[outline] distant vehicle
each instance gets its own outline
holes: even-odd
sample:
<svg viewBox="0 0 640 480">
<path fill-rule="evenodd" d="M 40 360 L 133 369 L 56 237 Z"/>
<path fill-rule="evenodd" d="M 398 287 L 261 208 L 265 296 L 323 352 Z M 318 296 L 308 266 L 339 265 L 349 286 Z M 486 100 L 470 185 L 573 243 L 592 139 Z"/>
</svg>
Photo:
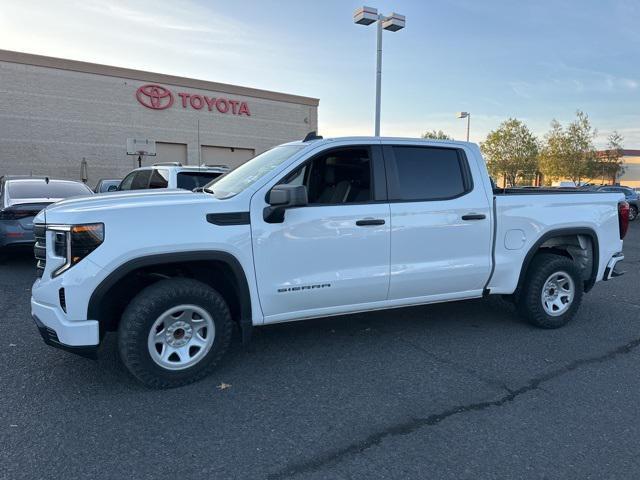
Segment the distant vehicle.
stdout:
<svg viewBox="0 0 640 480">
<path fill-rule="evenodd" d="M 640 197 L 638 192 L 632 188 L 623 186 L 611 185 L 600 186 L 590 187 L 590 189 L 596 190 L 602 192 L 606 192 L 623 193 L 625 196 L 625 200 L 630 204 L 629 213 L 629 220 L 633 221 L 637 219 L 640 208 Z"/>
<path fill-rule="evenodd" d="M 177 162 L 170 163 L 159 163 L 149 167 L 142 167 L 134 170 L 125 177 L 120 184 L 118 190 L 135 190 L 176 188 L 189 190 L 200 189 L 212 181 L 230 171 L 229 167 L 224 165 L 216 166 L 183 166 Z"/>
<path fill-rule="evenodd" d="M 90 195 L 94 193 L 85 184 L 73 181 L 47 179 L 46 177 L 37 178 L 31 177 L 19 177 L 5 176 L 0 179 L 0 249 L 10 246 L 29 245 L 34 243 L 33 224 L 33 218 L 41 210 L 50 204 L 66 198 L 84 195 Z"/>
<path fill-rule="evenodd" d="M 94 193 L 103 193 L 108 192 L 117 191 L 122 179 L 100 179 L 96 185 L 94 189 Z"/>
</svg>

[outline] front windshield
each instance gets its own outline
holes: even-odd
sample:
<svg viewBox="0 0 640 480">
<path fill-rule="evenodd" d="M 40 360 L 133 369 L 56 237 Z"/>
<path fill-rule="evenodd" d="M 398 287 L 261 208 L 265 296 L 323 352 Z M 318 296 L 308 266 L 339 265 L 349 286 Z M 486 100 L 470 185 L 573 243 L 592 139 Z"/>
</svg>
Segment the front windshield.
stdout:
<svg viewBox="0 0 640 480">
<path fill-rule="evenodd" d="M 305 147 L 302 145 L 286 145 L 276 147 L 257 156 L 222 177 L 211 182 L 204 187 L 204 192 L 213 193 L 216 198 L 223 199 L 231 197 L 241 192 L 250 186 L 284 162 Z"/>
</svg>

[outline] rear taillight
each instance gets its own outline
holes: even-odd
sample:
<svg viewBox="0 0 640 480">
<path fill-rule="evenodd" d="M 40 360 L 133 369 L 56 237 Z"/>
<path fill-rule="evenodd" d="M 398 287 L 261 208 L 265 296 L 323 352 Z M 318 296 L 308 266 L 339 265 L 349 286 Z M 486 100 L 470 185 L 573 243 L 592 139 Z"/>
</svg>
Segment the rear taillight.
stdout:
<svg viewBox="0 0 640 480">
<path fill-rule="evenodd" d="M 624 238 L 627 232 L 629 224 L 629 214 L 630 208 L 629 203 L 625 202 L 620 202 L 618 205 L 618 213 L 619 225 L 620 239 Z"/>
</svg>

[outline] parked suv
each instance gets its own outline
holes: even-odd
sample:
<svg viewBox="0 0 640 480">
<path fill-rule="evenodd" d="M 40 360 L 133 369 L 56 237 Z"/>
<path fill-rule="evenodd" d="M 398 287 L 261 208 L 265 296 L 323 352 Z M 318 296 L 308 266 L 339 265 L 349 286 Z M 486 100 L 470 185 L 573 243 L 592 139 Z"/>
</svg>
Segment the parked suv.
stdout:
<svg viewBox="0 0 640 480">
<path fill-rule="evenodd" d="M 34 243 L 33 226 L 33 218 L 41 210 L 50 204 L 68 197 L 89 195 L 93 193 L 85 184 L 73 181 L 49 179 L 45 177 L 31 177 L 5 176 L 0 178 L 0 249 L 9 246 L 28 245 Z"/>
<path fill-rule="evenodd" d="M 119 353 L 130 372 L 150 387 L 171 387 L 197 380 L 213 370 L 228 348 L 235 323 L 246 342 L 254 327 L 274 323 L 397 307 L 483 297 L 490 294 L 511 296 L 521 315 L 539 328 L 559 328 L 575 317 L 584 294 L 598 282 L 620 275 L 615 266 L 623 259 L 622 242 L 628 227 L 628 206 L 622 194 L 572 190 L 493 189 L 479 147 L 465 142 L 366 137 L 323 139 L 310 135 L 304 140 L 279 146 L 259 155 L 204 188 L 203 192 L 168 190 L 114 193 L 83 200 L 68 200 L 49 207 L 36 217 L 39 277 L 32 286 L 32 315 L 47 344 L 94 356 L 106 331 L 117 331 Z"/>
<path fill-rule="evenodd" d="M 132 171 L 121 181 L 118 190 L 136 190 L 169 188 L 173 189 L 177 188 L 189 190 L 200 189 L 213 180 L 228 172 L 230 168 L 224 165 L 216 166 L 186 167 L 176 162 L 169 163 L 159 163 L 149 167 L 142 167 Z"/>
</svg>

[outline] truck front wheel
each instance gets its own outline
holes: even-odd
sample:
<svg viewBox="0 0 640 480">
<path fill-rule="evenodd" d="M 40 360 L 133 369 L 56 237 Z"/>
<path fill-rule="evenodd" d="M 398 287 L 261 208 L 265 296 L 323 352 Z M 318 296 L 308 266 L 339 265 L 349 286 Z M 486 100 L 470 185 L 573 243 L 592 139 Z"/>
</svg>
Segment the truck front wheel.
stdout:
<svg viewBox="0 0 640 480">
<path fill-rule="evenodd" d="M 581 303 L 583 292 L 583 284 L 581 273 L 572 260 L 560 255 L 542 253 L 536 255 L 528 269 L 523 288 L 516 302 L 519 313 L 535 326 L 547 329 L 559 328 L 567 324 L 575 315 Z"/>
<path fill-rule="evenodd" d="M 118 333 L 119 352 L 125 366 L 141 382 L 153 388 L 168 388 L 184 385 L 198 380 L 212 372 L 228 348 L 231 339 L 232 321 L 228 307 L 221 295 L 204 283 L 189 278 L 173 278 L 157 282 L 142 290 L 127 306 L 120 322 Z"/>
</svg>

